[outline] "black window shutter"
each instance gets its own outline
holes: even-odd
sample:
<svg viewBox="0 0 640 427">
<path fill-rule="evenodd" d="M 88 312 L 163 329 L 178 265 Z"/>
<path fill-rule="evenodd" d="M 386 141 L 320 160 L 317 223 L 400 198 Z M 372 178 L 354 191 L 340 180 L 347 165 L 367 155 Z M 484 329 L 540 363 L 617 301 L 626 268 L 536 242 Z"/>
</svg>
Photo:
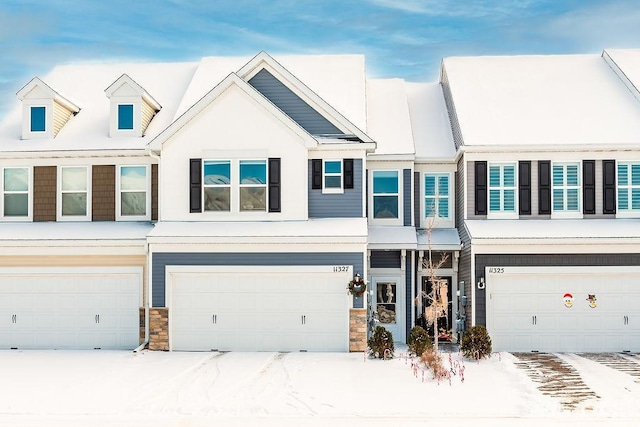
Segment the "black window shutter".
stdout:
<svg viewBox="0 0 640 427">
<path fill-rule="evenodd" d="M 531 161 L 520 161 L 518 167 L 519 181 L 518 179 L 519 191 L 519 215 L 531 215 Z"/>
<path fill-rule="evenodd" d="M 312 159 L 312 189 L 322 189 L 322 159 Z"/>
<path fill-rule="evenodd" d="M 616 189 L 615 168 L 616 170 L 615 160 L 603 160 L 603 214 L 616 214 Z"/>
<path fill-rule="evenodd" d="M 268 180 L 269 212 L 281 212 L 281 168 L 280 166 L 281 158 L 268 158 L 268 174 L 269 172 Z"/>
<path fill-rule="evenodd" d="M 538 176 L 539 214 L 551 214 L 551 161 L 538 161 Z"/>
<path fill-rule="evenodd" d="M 487 215 L 487 161 L 475 161 L 475 215 Z"/>
<path fill-rule="evenodd" d="M 343 185 L 344 189 L 354 189 L 354 159 L 343 159 Z"/>
<path fill-rule="evenodd" d="M 202 212 L 202 159 L 190 159 L 190 213 Z"/>
<path fill-rule="evenodd" d="M 582 162 L 583 170 L 583 214 L 595 214 L 595 160 L 585 160 Z"/>
</svg>

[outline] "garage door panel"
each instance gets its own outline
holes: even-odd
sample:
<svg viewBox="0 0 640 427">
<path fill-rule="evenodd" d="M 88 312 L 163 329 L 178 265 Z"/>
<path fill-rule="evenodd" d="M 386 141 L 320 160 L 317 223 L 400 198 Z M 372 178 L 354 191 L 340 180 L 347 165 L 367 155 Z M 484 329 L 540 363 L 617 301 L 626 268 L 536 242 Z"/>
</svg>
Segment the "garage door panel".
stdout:
<svg viewBox="0 0 640 427">
<path fill-rule="evenodd" d="M 213 272 L 207 275 L 185 271 L 170 274 L 170 328 L 171 348 L 175 350 L 208 350 L 215 348 L 222 350 L 249 351 L 296 351 L 303 350 L 346 351 L 348 346 L 348 314 L 349 298 L 346 291 L 348 276 L 323 273 L 288 272 L 284 271 L 275 271 L 267 269 L 263 272 Z M 201 319 L 185 320 L 194 307 L 203 304 L 211 308 L 215 303 L 218 320 L 215 330 L 210 330 Z M 191 341 L 198 335 L 192 331 L 202 331 L 210 340 L 211 346 Z M 210 284 L 205 288 L 193 284 L 195 276 Z M 183 298 L 183 294 L 196 294 L 199 301 L 189 301 Z M 197 289 L 206 289 L 200 294 Z"/>
<path fill-rule="evenodd" d="M 569 267 L 530 268 L 524 267 L 504 267 L 504 274 L 487 274 L 487 325 L 497 350 L 528 351 L 532 350 L 547 351 L 595 352 L 631 350 L 633 343 L 624 337 L 635 334 L 635 330 L 628 321 L 629 313 L 640 313 L 640 284 L 637 278 L 640 272 L 618 271 L 626 268 L 615 269 L 582 267 L 571 272 Z M 522 349 L 525 338 L 518 334 L 527 330 L 532 347 L 528 350 Z M 563 298 L 566 293 L 573 294 L 573 306 L 567 307 Z M 595 309 L 589 306 L 588 295 L 596 295 Z M 527 316 L 533 316 L 533 324 L 527 328 L 526 324 Z"/>
</svg>

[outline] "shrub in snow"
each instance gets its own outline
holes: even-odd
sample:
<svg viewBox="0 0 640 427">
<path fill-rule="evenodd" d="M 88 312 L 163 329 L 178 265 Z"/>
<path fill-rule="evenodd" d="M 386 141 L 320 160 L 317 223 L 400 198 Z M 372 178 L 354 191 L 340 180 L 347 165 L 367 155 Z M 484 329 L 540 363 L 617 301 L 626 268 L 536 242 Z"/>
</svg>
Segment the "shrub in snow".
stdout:
<svg viewBox="0 0 640 427">
<path fill-rule="evenodd" d="M 409 351 L 413 354 L 417 356 L 422 355 L 425 350 L 432 347 L 431 341 L 427 332 L 423 327 L 419 326 L 414 326 L 411 330 L 407 342 Z"/>
<path fill-rule="evenodd" d="M 432 347 L 428 347 L 420 356 L 420 360 L 432 374 L 434 379 L 440 380 L 449 378 L 450 374 L 449 370 L 445 367 L 440 352 Z"/>
<path fill-rule="evenodd" d="M 387 359 L 388 358 L 393 358 L 394 348 L 392 333 L 381 326 L 376 326 L 372 335 L 368 340 L 368 352 L 370 357 Z"/>
<path fill-rule="evenodd" d="M 485 327 L 481 326 L 473 326 L 463 334 L 460 345 L 460 349 L 466 358 L 479 360 L 486 357 L 489 357 L 492 351 L 492 344 L 491 339 Z"/>
</svg>

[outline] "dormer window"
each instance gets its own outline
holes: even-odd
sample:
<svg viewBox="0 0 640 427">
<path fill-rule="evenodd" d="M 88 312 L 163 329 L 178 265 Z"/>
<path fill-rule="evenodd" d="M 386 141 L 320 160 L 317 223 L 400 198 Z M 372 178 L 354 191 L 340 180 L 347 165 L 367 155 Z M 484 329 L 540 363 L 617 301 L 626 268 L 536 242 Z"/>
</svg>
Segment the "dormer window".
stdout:
<svg viewBox="0 0 640 427">
<path fill-rule="evenodd" d="M 155 115 L 161 108 L 160 104 L 137 83 L 127 75 L 125 73 L 107 88 L 105 92 L 111 103 L 110 125 L 110 137 L 143 137 L 148 126 Z"/>
<path fill-rule="evenodd" d="M 22 101 L 23 109 L 22 132 L 22 139 L 51 138 L 55 138 L 67 122 L 76 114 L 80 111 L 79 107 L 61 95 L 46 84 L 37 77 L 32 80 L 19 91 L 17 93 L 18 98 Z"/>
<path fill-rule="evenodd" d="M 46 107 L 42 106 L 31 106 L 30 121 L 30 132 L 45 132 L 46 128 Z"/>
<path fill-rule="evenodd" d="M 118 130 L 134 130 L 134 108 L 133 104 L 118 104 Z"/>
</svg>

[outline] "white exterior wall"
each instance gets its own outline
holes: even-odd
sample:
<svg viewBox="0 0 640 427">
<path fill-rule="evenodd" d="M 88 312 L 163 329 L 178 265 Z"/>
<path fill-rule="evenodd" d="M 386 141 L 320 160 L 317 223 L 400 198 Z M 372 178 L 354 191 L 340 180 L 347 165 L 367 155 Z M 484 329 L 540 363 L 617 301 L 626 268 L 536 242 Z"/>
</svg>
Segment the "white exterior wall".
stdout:
<svg viewBox="0 0 640 427">
<path fill-rule="evenodd" d="M 308 154 L 302 139 L 239 88 L 232 85 L 164 144 L 162 149 L 159 181 L 161 194 L 160 215 L 163 221 L 254 221 L 277 220 L 304 220 L 308 219 L 307 202 L 307 166 Z M 189 213 L 189 158 L 234 160 L 264 158 L 281 158 L 281 213 L 255 212 L 215 212 Z M 232 192 L 232 197 L 238 196 Z"/>
</svg>

